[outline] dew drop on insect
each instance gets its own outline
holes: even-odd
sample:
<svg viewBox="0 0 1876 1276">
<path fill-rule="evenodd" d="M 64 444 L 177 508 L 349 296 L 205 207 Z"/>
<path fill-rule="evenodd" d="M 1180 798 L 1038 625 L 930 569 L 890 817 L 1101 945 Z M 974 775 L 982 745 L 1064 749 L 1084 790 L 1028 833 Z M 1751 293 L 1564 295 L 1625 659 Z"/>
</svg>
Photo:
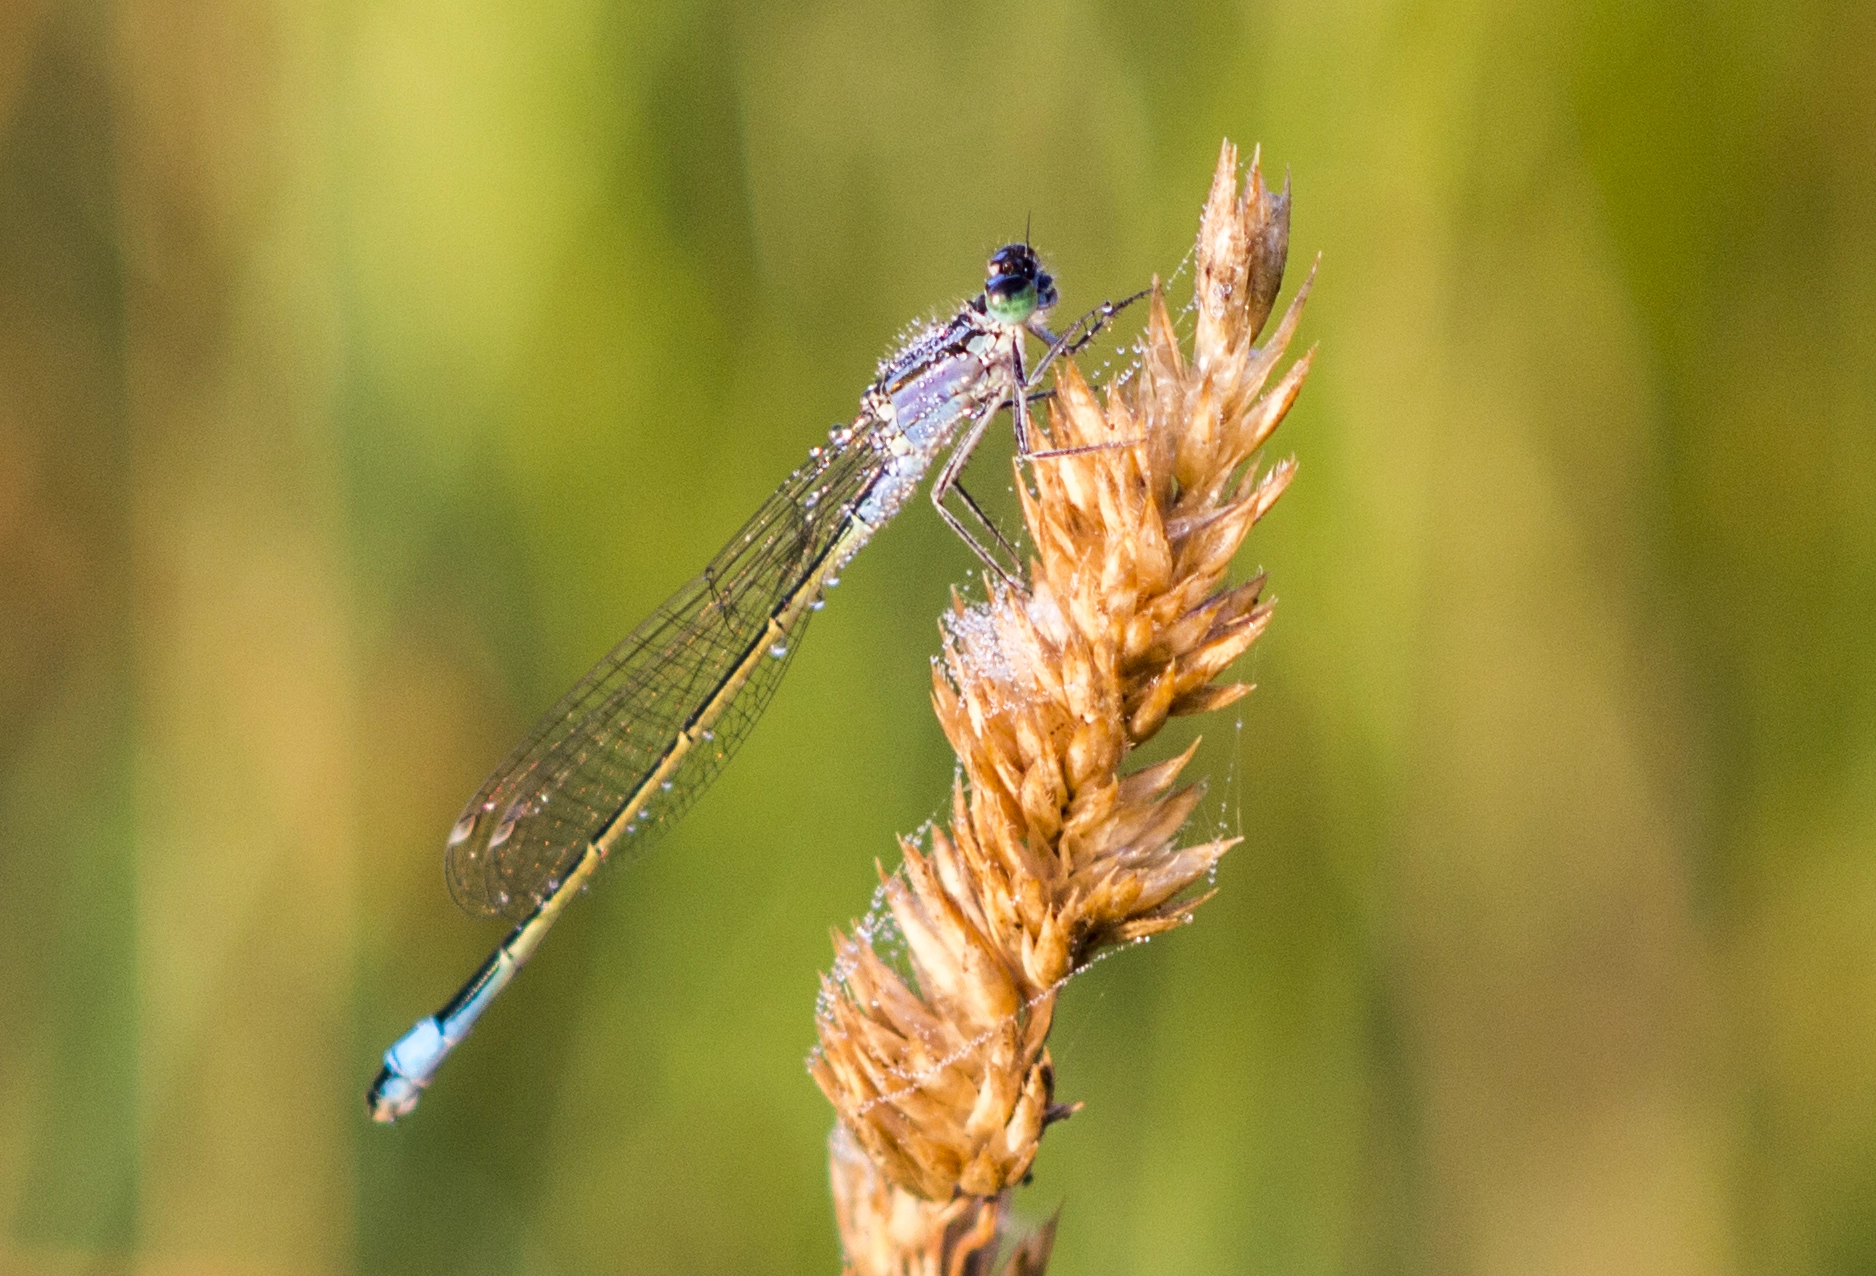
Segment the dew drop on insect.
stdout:
<svg viewBox="0 0 1876 1276">
<path fill-rule="evenodd" d="M 787 644 L 779 642 L 770 647 L 769 654 L 776 659 L 781 659 L 787 655 Z"/>
</svg>

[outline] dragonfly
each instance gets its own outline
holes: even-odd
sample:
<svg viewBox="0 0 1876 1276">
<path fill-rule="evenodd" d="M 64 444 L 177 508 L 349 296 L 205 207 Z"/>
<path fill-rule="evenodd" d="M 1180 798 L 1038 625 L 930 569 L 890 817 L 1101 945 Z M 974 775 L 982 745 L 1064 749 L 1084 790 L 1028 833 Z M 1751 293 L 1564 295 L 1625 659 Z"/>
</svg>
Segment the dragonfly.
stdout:
<svg viewBox="0 0 1876 1276">
<path fill-rule="evenodd" d="M 1002 246 L 989 258 L 984 289 L 949 317 L 925 325 L 882 362 L 851 423 L 834 428 L 697 576 L 652 613 L 552 707 L 469 801 L 447 838 L 444 872 L 454 900 L 471 915 L 507 918 L 515 927 L 452 998 L 391 1045 L 366 1098 L 371 1118 L 388 1124 L 413 1111 L 445 1060 L 535 952 L 567 906 L 609 861 L 640 854 L 712 784 L 766 707 L 809 620 L 849 559 L 915 495 L 932 464 L 945 454 L 929 494 L 941 517 L 1000 578 L 1013 579 L 1001 561 L 945 503 L 951 494 L 1010 560 L 1016 552 L 960 484 L 962 470 L 997 412 L 1008 406 L 1021 459 L 1063 454 L 1030 450 L 1030 390 L 1057 354 L 1079 350 L 1128 299 L 1098 306 L 1057 337 L 1042 322 L 1059 298 L 1054 282 L 1027 241 Z M 1043 342 L 1046 351 L 1032 370 L 1025 367 L 1025 335 Z"/>
</svg>

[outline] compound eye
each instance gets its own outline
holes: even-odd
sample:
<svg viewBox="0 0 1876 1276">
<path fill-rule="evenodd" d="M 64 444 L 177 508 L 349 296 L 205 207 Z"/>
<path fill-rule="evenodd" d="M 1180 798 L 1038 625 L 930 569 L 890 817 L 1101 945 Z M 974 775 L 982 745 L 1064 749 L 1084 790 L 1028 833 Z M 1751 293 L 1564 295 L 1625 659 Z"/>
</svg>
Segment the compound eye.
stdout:
<svg viewBox="0 0 1876 1276">
<path fill-rule="evenodd" d="M 988 263 L 987 276 L 992 279 L 1002 276 L 1018 276 L 1028 279 L 1033 279 L 1038 269 L 1038 263 L 1032 249 L 1026 244 L 1017 243 L 1003 246 L 993 254 Z"/>
<path fill-rule="evenodd" d="M 991 257 L 988 264 L 988 274 L 992 276 L 1011 273 L 1022 273 L 1031 258 L 1030 251 L 1024 244 L 1008 244 L 997 250 Z"/>
</svg>

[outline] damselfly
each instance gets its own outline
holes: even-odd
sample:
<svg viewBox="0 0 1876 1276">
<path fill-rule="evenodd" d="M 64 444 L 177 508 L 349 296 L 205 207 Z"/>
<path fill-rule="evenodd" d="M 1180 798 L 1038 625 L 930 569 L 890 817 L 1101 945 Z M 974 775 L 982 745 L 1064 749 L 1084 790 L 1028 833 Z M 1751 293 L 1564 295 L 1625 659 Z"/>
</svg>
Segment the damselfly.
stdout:
<svg viewBox="0 0 1876 1276">
<path fill-rule="evenodd" d="M 959 483 L 960 472 L 998 409 L 1011 407 L 1019 454 L 1029 456 L 1028 389 L 1057 352 L 1089 336 L 1116 307 L 1105 304 L 1058 338 L 1041 324 L 1058 293 L 1028 243 L 1005 245 L 990 258 L 985 290 L 949 318 L 926 327 L 883 362 L 852 423 L 834 429 L 699 575 L 651 615 L 560 700 L 477 792 L 448 836 L 445 860 L 449 890 L 467 912 L 516 920 L 516 927 L 445 1007 L 420 1021 L 389 1049 L 367 1099 L 372 1118 L 389 1123 L 413 1109 L 443 1061 L 534 952 L 566 906 L 608 859 L 639 852 L 681 815 L 717 775 L 765 707 L 812 612 L 847 560 L 911 498 L 935 458 L 956 440 L 932 485 L 931 498 L 945 520 L 997 573 L 1006 569 L 943 502 L 952 492 L 1009 556 L 1010 547 Z M 1025 372 L 1024 333 L 1048 346 L 1034 372 Z"/>
</svg>

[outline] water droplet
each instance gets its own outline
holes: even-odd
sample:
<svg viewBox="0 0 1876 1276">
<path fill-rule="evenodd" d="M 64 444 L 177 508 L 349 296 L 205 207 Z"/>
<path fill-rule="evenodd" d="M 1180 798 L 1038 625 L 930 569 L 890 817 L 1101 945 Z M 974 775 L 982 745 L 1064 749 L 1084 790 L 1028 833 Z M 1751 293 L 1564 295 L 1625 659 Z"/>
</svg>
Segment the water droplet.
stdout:
<svg viewBox="0 0 1876 1276">
<path fill-rule="evenodd" d="M 703 741 L 714 741 L 715 737 L 715 731 L 706 729 L 702 734 Z"/>
<path fill-rule="evenodd" d="M 821 611 L 825 606 L 825 598 L 816 598 L 810 604 L 810 609 L 814 611 Z"/>
<path fill-rule="evenodd" d="M 828 577 L 825 583 L 825 587 L 830 589 L 837 587 L 840 583 L 840 578 L 837 574 Z"/>
<path fill-rule="evenodd" d="M 670 780 L 664 780 L 660 786 L 661 790 L 666 791 L 671 791 L 675 783 Z"/>
<path fill-rule="evenodd" d="M 786 643 L 778 642 L 770 647 L 769 654 L 776 659 L 784 658 L 787 654 L 787 647 Z"/>
</svg>

